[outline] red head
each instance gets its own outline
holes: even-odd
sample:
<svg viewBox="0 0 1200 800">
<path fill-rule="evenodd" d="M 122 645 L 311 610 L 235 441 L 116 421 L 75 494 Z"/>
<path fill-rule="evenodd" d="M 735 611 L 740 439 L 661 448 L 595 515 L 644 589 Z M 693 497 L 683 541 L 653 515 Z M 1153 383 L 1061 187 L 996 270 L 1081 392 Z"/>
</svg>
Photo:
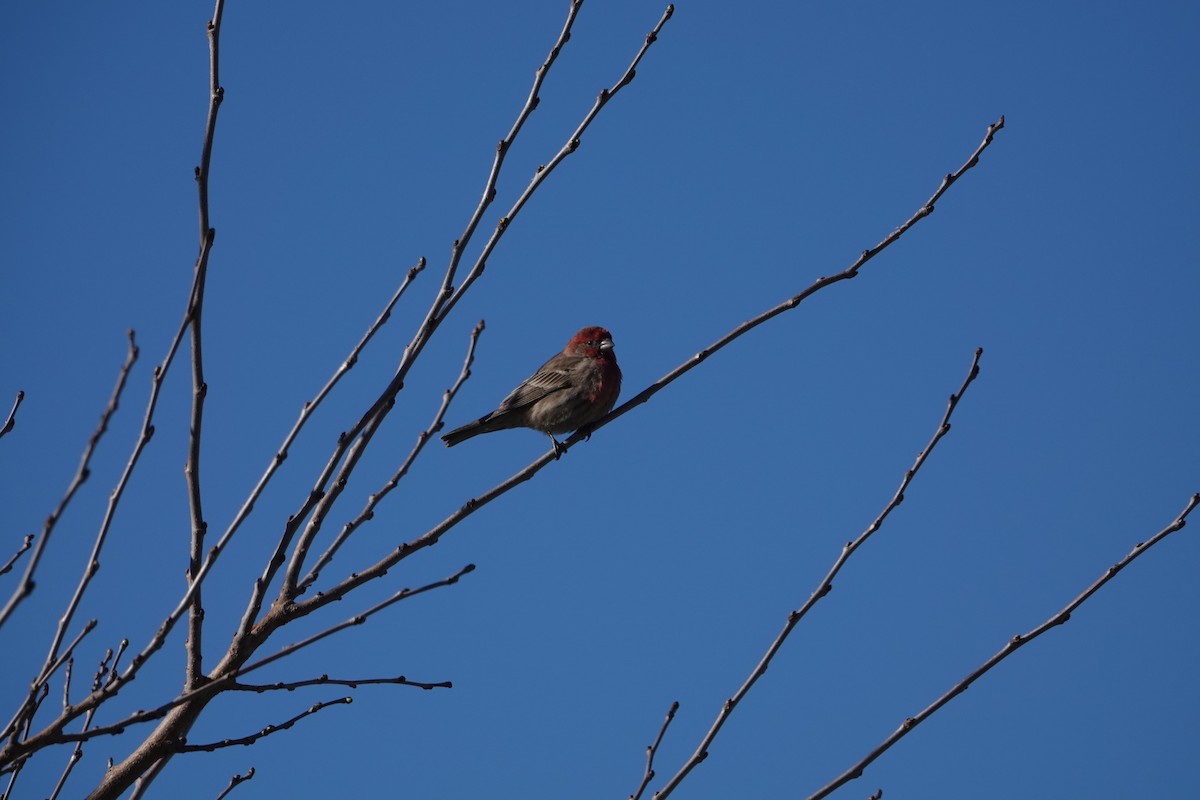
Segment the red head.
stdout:
<svg viewBox="0 0 1200 800">
<path fill-rule="evenodd" d="M 570 339 L 563 352 L 595 358 L 602 357 L 606 360 L 616 364 L 615 352 L 613 350 L 613 342 L 611 334 L 605 328 L 597 326 L 591 326 L 583 328 Z"/>
</svg>

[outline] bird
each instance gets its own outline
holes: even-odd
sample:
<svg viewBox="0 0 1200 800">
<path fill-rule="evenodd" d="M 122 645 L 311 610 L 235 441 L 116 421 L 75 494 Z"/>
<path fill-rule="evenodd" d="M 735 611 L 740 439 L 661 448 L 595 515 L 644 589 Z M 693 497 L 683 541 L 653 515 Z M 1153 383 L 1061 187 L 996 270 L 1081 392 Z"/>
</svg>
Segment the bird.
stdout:
<svg viewBox="0 0 1200 800">
<path fill-rule="evenodd" d="M 516 387 L 495 410 L 442 436 L 448 448 L 477 435 L 499 430 L 525 427 L 546 433 L 553 441 L 555 458 L 559 457 L 562 447 L 554 435 L 585 428 L 603 417 L 613 408 L 620 392 L 622 375 L 613 348 L 613 338 L 607 329 L 597 326 L 589 326 L 581 329 L 569 340 L 562 351 L 548 360 L 536 373 Z"/>
</svg>

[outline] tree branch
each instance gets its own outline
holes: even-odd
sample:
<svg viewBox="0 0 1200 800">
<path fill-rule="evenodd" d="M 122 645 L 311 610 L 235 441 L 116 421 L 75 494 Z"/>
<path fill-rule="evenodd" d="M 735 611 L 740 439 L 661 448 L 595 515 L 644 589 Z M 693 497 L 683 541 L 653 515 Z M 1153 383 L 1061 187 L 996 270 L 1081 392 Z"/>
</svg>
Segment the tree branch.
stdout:
<svg viewBox="0 0 1200 800">
<path fill-rule="evenodd" d="M 772 660 L 796 626 L 812 607 L 832 589 L 833 581 L 852 554 L 868 540 L 882 525 L 884 521 L 903 500 L 905 491 L 942 438 L 950 431 L 950 420 L 961 398 L 978 375 L 982 349 L 977 349 L 966 377 L 957 393 L 951 394 L 945 411 L 932 437 L 905 474 L 896 492 L 877 517 L 856 539 L 847 543 L 829 571 L 807 601 L 798 609 L 790 613 L 782 630 L 768 648 L 748 677 L 735 694 L 724 702 L 714 722 L 694 752 L 675 775 L 654 796 L 656 800 L 665 800 L 691 771 L 707 758 L 709 747 L 738 705 L 767 670 Z"/>
<path fill-rule="evenodd" d="M 1026 634 L 1017 634 L 995 654 L 919 713 L 904 720 L 898 728 L 878 746 L 830 783 L 810 796 L 809 800 L 816 800 L 827 796 L 842 785 L 861 776 L 865 768 L 939 709 L 967 689 L 970 685 L 1019 649 L 1053 628 L 1066 623 L 1076 609 L 1136 559 L 1167 537 L 1185 526 L 1187 517 L 1200 503 L 1200 492 L 1191 496 L 1182 512 L 1169 524 L 1145 542 L 1138 542 L 1126 556 L 1111 566 L 1096 580 L 1058 612 Z"/>
<path fill-rule="evenodd" d="M 77 491 L 90 476 L 90 463 L 95 450 L 108 428 L 109 423 L 116 411 L 129 374 L 140 353 L 135 343 L 133 330 L 128 330 L 128 356 L 119 371 L 116 384 L 95 431 L 90 438 L 75 474 L 63 497 L 44 523 L 42 535 L 35 546 L 20 583 L 0 613 L 0 628 L 6 622 L 15 609 L 35 588 L 33 577 L 53 530 Z M 47 661 L 53 660 L 69 622 L 68 617 L 61 622 Z"/>
<path fill-rule="evenodd" d="M 17 411 L 24 400 L 24 391 L 18 391 L 16 395 L 14 403 L 5 422 L 0 428 L 0 439 L 12 430 L 15 425 Z"/>
<path fill-rule="evenodd" d="M 35 537 L 33 534 L 27 534 L 22 543 L 13 555 L 0 569 L 0 576 L 10 571 L 19 559 L 22 554 L 29 550 Z"/>
<path fill-rule="evenodd" d="M 350 679 L 334 679 L 325 674 L 316 678 L 292 682 L 278 682 L 271 684 L 252 684 L 236 683 L 228 688 L 232 691 L 243 691 L 259 693 L 274 691 L 293 691 L 299 688 L 313 686 L 336 685 L 357 688 L 361 685 L 404 685 L 429 690 L 437 688 L 453 689 L 452 681 L 434 682 L 436 683 L 412 681 L 403 676 L 388 678 Z"/>
<path fill-rule="evenodd" d="M 216 800 L 224 800 L 236 786 L 253 778 L 255 774 L 255 770 L 252 766 L 245 775 L 236 774 L 232 777 L 228 786 L 217 796 Z"/>
<path fill-rule="evenodd" d="M 209 752 L 233 746 L 249 746 L 268 736 L 292 728 L 295 723 L 324 709 L 336 705 L 350 704 L 354 699 L 348 696 L 329 701 L 318 702 L 303 712 L 278 725 L 269 725 L 256 733 L 236 739 L 227 739 L 216 742 L 199 745 L 190 745 L 183 743 L 176 745 L 176 752 L 184 753 L 205 751 Z"/>
<path fill-rule="evenodd" d="M 443 392 L 442 402 L 429 426 L 418 435 L 417 442 L 399 468 L 379 491 L 371 495 L 363 511 L 353 520 L 347 523 L 326 551 L 319 557 L 303 580 L 299 582 L 294 591 L 298 595 L 302 594 L 317 580 L 320 573 L 354 531 L 364 523 L 373 518 L 375 508 L 398 484 L 429 440 L 443 427 L 443 419 L 457 393 L 470 376 L 478 340 L 485 327 L 484 320 L 480 320 L 472 331 L 466 356 L 458 377 L 452 386 Z M 301 563 L 305 555 L 300 556 Z"/>
<path fill-rule="evenodd" d="M 650 782 L 655 776 L 653 764 L 657 750 L 680 705 L 678 701 L 674 701 L 670 708 L 653 743 L 647 747 L 646 758 L 646 763 L 643 776 L 635 793 L 630 795 L 629 800 L 639 800 Z"/>
<path fill-rule="evenodd" d="M 424 269 L 427 261 L 422 257 L 415 266 L 409 269 L 404 280 L 369 329 L 313 400 L 306 402 L 297 421 L 277 452 L 273 460 L 245 503 L 217 545 L 218 554 L 251 512 L 257 499 L 275 472 L 288 456 L 288 450 L 311 415 L 346 373 L 355 366 L 362 351 L 378 331 L 390 318 L 393 308 L 409 286 Z M 272 557 L 262 575 L 255 585 L 239 629 L 240 633 L 249 631 L 260 610 L 267 590 L 276 572 L 285 560 L 287 547 L 292 537 L 287 531 L 294 530 L 289 524 L 280 540 Z"/>
</svg>

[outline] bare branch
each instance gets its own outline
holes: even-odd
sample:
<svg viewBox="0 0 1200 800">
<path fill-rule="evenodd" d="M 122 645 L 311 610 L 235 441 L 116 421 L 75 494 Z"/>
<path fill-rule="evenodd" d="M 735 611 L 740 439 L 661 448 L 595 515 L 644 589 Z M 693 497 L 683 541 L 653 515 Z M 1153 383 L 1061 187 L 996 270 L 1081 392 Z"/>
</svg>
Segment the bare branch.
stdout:
<svg viewBox="0 0 1200 800">
<path fill-rule="evenodd" d="M 546 58 L 536 71 L 533 83 L 526 101 L 507 135 L 498 142 L 494 159 L 479 203 L 469 219 L 461 236 L 454 241 L 450 258 L 438 298 L 448 298 L 454 291 L 453 281 L 464 250 L 471 240 L 483 215 L 494 199 L 498 180 L 505 158 L 525 123 L 540 102 L 539 92 L 546 77 L 571 35 L 571 30 L 584 0 L 571 0 L 567 17 L 558 38 Z"/>
<path fill-rule="evenodd" d="M 694 752 L 675 775 L 655 795 L 656 800 L 665 800 L 678 786 L 686 776 L 708 756 L 708 749 L 737 706 L 767 670 L 771 661 L 799 622 L 817 602 L 832 590 L 834 579 L 852 554 L 868 540 L 881 526 L 890 513 L 902 502 L 905 491 L 942 438 L 950 431 L 950 419 L 961 398 L 978 375 L 982 349 L 977 349 L 965 379 L 956 393 L 950 395 L 946 409 L 931 439 L 917 457 L 912 467 L 907 470 L 896 492 L 873 522 L 854 540 L 845 545 L 829 571 L 807 601 L 798 609 L 790 613 L 784 626 L 740 688 L 724 702 L 714 722 Z"/>
<path fill-rule="evenodd" d="M 75 649 L 80 643 L 97 625 L 97 619 L 91 619 L 56 659 L 47 662 L 36 680 L 32 682 L 26 699 L 0 734 L 0 739 L 7 738 L 12 735 L 21 727 L 29 728 L 37 705 L 41 702 L 37 697 L 39 692 L 48 691 L 48 682 L 61 666 L 71 660 Z M 64 707 L 63 714 L 69 713 L 70 707 Z"/>
<path fill-rule="evenodd" d="M 210 562 L 219 554 L 253 509 L 255 503 L 278 468 L 286 459 L 290 448 L 307 421 L 345 374 L 355 366 L 362 351 L 382 326 L 390 319 L 393 308 L 410 285 L 426 266 L 426 260 L 422 257 L 415 266 L 409 269 L 405 278 L 377 318 L 326 384 L 311 401 L 306 402 L 298 419 L 280 447 L 266 471 L 218 543 Z M 285 532 L 263 574 L 256 584 L 246 611 L 243 616 L 242 630 L 249 630 L 261 607 L 266 592 L 278 568 L 284 563 L 286 550 L 292 535 Z M 206 563 L 201 573 L 207 572 L 211 565 Z"/>
<path fill-rule="evenodd" d="M 669 4 L 628 67 L 611 89 L 601 89 L 592 107 L 559 151 L 544 165 L 539 166 L 530 182 L 506 214 L 499 219 L 491 236 L 462 283 L 448 300 L 439 315 L 438 321 L 445 318 L 474 281 L 482 275 L 488 258 L 507 229 L 536 190 L 543 183 L 562 161 L 578 149 L 583 135 L 602 109 L 621 89 L 632 81 L 636 73 L 636 68 L 649 49 L 656 41 L 663 27 L 673 14 L 674 4 Z M 444 289 L 448 289 L 452 275 L 449 271 Z"/>
<path fill-rule="evenodd" d="M 6 420 L 0 428 L 0 439 L 15 427 L 16 413 L 24 399 L 24 391 L 19 390 L 16 395 L 14 403 Z"/>
<path fill-rule="evenodd" d="M 260 693 L 283 690 L 290 691 L 309 686 L 337 685 L 355 688 L 361 685 L 400 685 L 411 686 L 427 690 L 438 688 L 454 688 L 451 681 L 434 682 L 436 683 L 412 681 L 403 676 L 390 678 L 348 679 L 334 679 L 324 674 L 317 678 L 291 682 L 279 682 L 272 684 L 250 684 L 236 683 L 228 688 L 232 691 L 246 691 Z"/>
<path fill-rule="evenodd" d="M 981 155 L 991 144 L 996 133 L 1004 127 L 1004 117 L 988 126 L 984 139 L 964 164 L 954 172 L 946 175 L 937 189 L 919 210 L 899 227 L 873 247 L 863 251 L 847 269 L 828 277 L 820 277 L 804 291 L 738 326 L 634 397 L 619 406 L 593 425 L 588 434 L 574 433 L 559 449 L 564 450 L 641 404 L 646 402 L 661 390 L 739 337 L 778 315 L 796 307 L 804 300 L 830 285 L 854 278 L 865 264 L 900 238 L 904 233 L 933 212 L 935 204 L 955 182 L 978 163 Z"/>
<path fill-rule="evenodd" d="M 359 614 L 305 639 L 287 646 L 272 655 L 243 667 L 237 674 L 243 675 L 289 655 L 301 649 L 349 627 L 362 624 L 372 616 L 398 602 L 434 589 L 457 584 L 460 578 L 475 570 L 475 564 L 468 564 L 457 572 L 448 577 L 415 589 L 404 588 L 383 601 Z M 297 607 L 293 607 L 294 616 L 301 616 L 308 611 L 295 613 Z"/>
<path fill-rule="evenodd" d="M 35 736 L 24 740 L 8 760 L 20 758 L 22 753 L 34 751 L 48 745 L 87 740 L 101 736 L 121 734 L 130 726 L 162 719 L 173 709 L 195 701 L 207 700 L 221 692 L 235 688 L 238 678 L 300 650 L 346 628 L 363 623 L 372 616 L 398 602 L 440 587 L 456 584 L 460 578 L 476 569 L 473 564 L 468 564 L 453 575 L 415 589 L 402 589 L 383 601 L 358 615 L 305 639 L 289 645 L 272 655 L 184 692 L 171 700 L 153 709 L 136 711 L 125 718 L 108 725 L 96 727 L 82 733 L 66 733 L 62 729 L 66 722 L 93 708 L 114 691 L 111 687 L 126 680 L 124 676 L 110 679 L 104 688 L 95 690 L 83 702 L 72 707 L 50 726 Z M 442 688 L 436 684 L 430 684 L 428 688 Z"/>
<path fill-rule="evenodd" d="M 453 400 L 465 382 L 470 376 L 478 340 L 485 327 L 484 320 L 480 320 L 472 331 L 466 356 L 460 374 L 452 386 L 443 392 L 442 402 L 429 426 L 419 434 L 416 443 L 400 467 L 379 491 L 371 495 L 363 511 L 352 521 L 346 524 L 330 546 L 316 561 L 304 579 L 296 586 L 295 593 L 302 594 L 316 581 L 320 573 L 352 533 L 365 522 L 373 518 L 375 508 L 398 484 L 429 440 L 443 427 L 443 419 Z M 302 564 L 305 554 L 299 554 L 298 558 Z"/>
<path fill-rule="evenodd" d="M 223 0 L 217 0 L 214 15 L 207 27 L 210 55 L 210 100 L 203 139 L 200 163 L 195 170 L 198 198 L 200 248 L 194 271 L 194 285 L 185 319 L 190 322 L 192 358 L 192 403 L 188 452 L 185 469 L 191 527 L 191 549 L 187 575 L 189 584 L 194 584 L 203 560 L 207 528 L 202 508 L 200 445 L 202 436 L 203 412 L 208 387 L 204 378 L 202 334 L 203 307 L 208 263 L 216 231 L 210 224 L 209 181 L 217 118 L 225 94 L 219 76 L 220 29 L 223 12 Z M 204 614 L 200 587 L 195 585 L 191 599 L 186 647 L 186 685 L 191 688 L 203 679 L 202 638 Z"/>
<path fill-rule="evenodd" d="M 126 359 L 119 371 L 116 384 L 99 422 L 84 451 L 79 466 L 62 499 L 44 523 L 41 537 L 34 548 L 20 583 L 0 614 L 1 628 L 20 602 L 34 590 L 35 584 L 33 577 L 53 530 L 77 491 L 90 475 L 90 462 L 97 446 L 108 428 L 109 423 L 116 411 L 129 374 L 139 354 L 134 339 L 134 331 L 127 332 L 129 345 Z M 59 632 L 47 660 L 52 660 L 70 619 L 60 622 Z"/>
<path fill-rule="evenodd" d="M 653 764 L 657 750 L 680 705 L 676 700 L 670 708 L 653 743 L 647 747 L 645 770 L 641 781 L 635 793 L 630 795 L 629 800 L 639 800 L 650 782 L 655 776 Z"/>
<path fill-rule="evenodd" d="M 330 701 L 318 702 L 305 711 L 278 725 L 269 725 L 257 733 L 236 739 L 226 739 L 219 742 L 197 745 L 180 744 L 175 747 L 176 751 L 181 753 L 207 751 L 212 751 L 234 746 L 249 746 L 265 737 L 291 728 L 297 722 L 330 706 L 348 704 L 353 703 L 353 698 L 347 696 Z"/>
<path fill-rule="evenodd" d="M 236 774 L 232 777 L 228 786 L 217 796 L 216 800 L 224 800 L 236 786 L 253 778 L 255 774 L 255 770 L 252 766 L 245 775 Z"/>
<path fill-rule="evenodd" d="M 1025 635 L 1017 634 L 995 654 L 915 716 L 905 719 L 897 729 L 878 746 L 830 783 L 810 796 L 809 800 L 825 797 L 841 786 L 861 776 L 865 768 L 939 709 L 964 691 L 974 682 L 1022 647 L 1053 628 L 1067 622 L 1075 610 L 1132 562 L 1171 534 L 1183 528 L 1189 515 L 1200 503 L 1200 492 L 1191 496 L 1182 512 L 1169 524 L 1146 541 L 1137 543 L 1125 557 L 1111 566 L 1096 580 L 1062 609 Z"/>
<path fill-rule="evenodd" d="M 0 576 L 10 571 L 23 553 L 29 550 L 34 539 L 34 534 L 27 534 L 24 538 L 23 543 L 13 555 L 0 569 Z"/>
</svg>

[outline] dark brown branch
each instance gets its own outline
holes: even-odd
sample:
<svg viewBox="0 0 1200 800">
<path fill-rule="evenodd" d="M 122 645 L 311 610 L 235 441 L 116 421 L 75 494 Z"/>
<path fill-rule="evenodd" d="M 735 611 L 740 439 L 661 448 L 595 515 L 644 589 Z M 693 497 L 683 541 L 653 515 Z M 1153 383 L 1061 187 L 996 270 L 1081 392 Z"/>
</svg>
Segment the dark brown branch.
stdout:
<svg viewBox="0 0 1200 800">
<path fill-rule="evenodd" d="M 228 688 L 232 691 L 246 691 L 260 693 L 275 691 L 291 691 L 310 686 L 336 685 L 357 688 L 361 685 L 404 685 L 429 690 L 440 688 L 453 689 L 452 681 L 432 682 L 411 681 L 404 676 L 389 678 L 350 679 L 335 679 L 323 674 L 317 678 L 291 682 L 278 682 L 271 684 L 252 684 L 236 683 Z"/>
<path fill-rule="evenodd" d="M 138 357 L 139 352 L 134 340 L 134 333 L 131 329 L 127 332 L 128 340 L 127 356 L 119 371 L 117 381 L 107 405 L 102 413 L 98 426 L 91 436 L 82 456 L 78 467 L 63 497 L 44 523 L 42 534 L 33 550 L 20 583 L 0 614 L 0 628 L 6 622 L 20 602 L 34 590 L 35 584 L 33 577 L 53 530 L 77 491 L 90 476 L 90 462 L 97 447 L 118 407 L 129 374 Z M 59 630 L 47 660 L 53 660 L 70 619 L 60 622 Z"/>
<path fill-rule="evenodd" d="M 278 725 L 269 725 L 256 733 L 236 739 L 227 739 L 211 743 L 199 745 L 178 744 L 175 748 L 176 752 L 184 753 L 205 751 L 209 752 L 233 746 L 249 746 L 270 735 L 290 729 L 299 721 L 320 711 L 330 706 L 348 704 L 353 703 L 353 698 L 347 696 L 330 701 L 318 702 L 303 712 Z"/>
<path fill-rule="evenodd" d="M 961 398 L 978 375 L 982 349 L 977 349 L 966 377 L 957 392 L 950 395 L 946 409 L 932 437 L 906 472 L 892 498 L 869 526 L 855 539 L 845 545 L 829 571 L 807 601 L 798 609 L 790 613 L 784 626 L 740 688 L 724 702 L 713 723 L 694 752 L 675 775 L 655 795 L 656 800 L 665 800 L 691 771 L 707 758 L 709 747 L 738 705 L 767 670 L 772 660 L 801 619 L 832 589 L 834 579 L 853 553 L 860 547 L 880 528 L 887 517 L 904 500 L 904 493 L 941 439 L 950 431 L 950 420 Z"/>
<path fill-rule="evenodd" d="M 24 399 L 24 391 L 18 391 L 16 395 L 14 403 L 6 420 L 0 428 L 0 438 L 9 433 L 15 427 L 16 413 Z"/>
<path fill-rule="evenodd" d="M 0 738 L 15 738 L 21 729 L 29 730 L 39 705 L 49 689 L 49 680 L 64 664 L 69 663 L 77 646 L 97 626 L 97 620 L 91 619 L 56 659 L 47 662 L 36 680 L 32 682 L 25 700 L 18 708 L 16 712 L 0 734 Z M 63 714 L 68 713 L 70 706 L 63 708 Z"/>
<path fill-rule="evenodd" d="M 441 404 L 429 426 L 419 434 L 414 446 L 399 468 L 379 491 L 371 495 L 363 511 L 353 520 L 347 523 L 329 547 L 316 561 L 304 579 L 293 590 L 296 595 L 303 594 L 317 579 L 321 572 L 352 533 L 365 522 L 373 518 L 375 508 L 398 484 L 429 440 L 443 427 L 443 419 L 453 400 L 470 375 L 478 340 L 485 327 L 484 320 L 480 320 L 472 331 L 463 365 L 458 377 L 450 388 L 444 391 Z M 302 564 L 306 554 L 298 554 L 299 560 Z"/>
<path fill-rule="evenodd" d="M 454 280 L 463 252 L 469 244 L 484 214 L 495 198 L 498 179 L 506 157 L 525 123 L 540 102 L 539 92 L 548 74 L 571 35 L 571 30 L 585 0 L 571 0 L 567 16 L 560 34 L 543 63 L 537 68 L 528 97 L 507 135 L 498 142 L 492 166 L 487 177 L 480 201 L 468 221 L 461 236 L 454 241 L 449 261 L 438 297 L 442 299 L 450 297 L 454 290 Z M 439 306 L 435 303 L 431 315 Z"/>
<path fill-rule="evenodd" d="M 255 774 L 255 770 L 252 766 L 245 775 L 236 774 L 232 777 L 228 786 L 217 796 L 216 800 L 224 800 L 236 786 L 253 778 Z"/>
<path fill-rule="evenodd" d="M 298 642 L 288 645 L 272 655 L 249 664 L 240 669 L 238 674 L 243 675 L 267 665 L 342 630 L 366 622 L 370 617 L 399 602 L 434 589 L 457 584 L 461 577 L 475 570 L 475 564 L 468 564 L 457 572 L 448 577 L 415 589 L 404 588 L 374 606 L 359 614 Z M 305 612 L 297 613 L 293 611 L 295 617 L 302 616 Z"/>
<path fill-rule="evenodd" d="M 199 232 L 200 247 L 194 270 L 194 283 L 186 318 L 190 322 L 192 357 L 192 401 L 188 453 L 185 469 L 191 527 L 191 545 L 187 576 L 192 598 L 189 608 L 188 635 L 186 642 L 186 685 L 191 688 L 204 678 L 202 637 L 204 615 L 201 590 L 196 580 L 204 558 L 207 527 L 203 513 L 201 485 L 201 445 L 204 407 L 208 388 L 204 377 L 202 333 L 203 307 L 208 263 L 216 232 L 210 223 L 209 182 L 217 119 L 224 93 L 219 74 L 220 31 L 223 12 L 223 0 L 217 0 L 214 15 L 207 27 L 210 56 L 210 100 L 203 139 L 200 163 L 195 172 L 198 196 Z"/>
<path fill-rule="evenodd" d="M 24 538 L 23 543 L 13 555 L 0 569 L 0 576 L 10 571 L 19 559 L 22 554 L 29 550 L 34 539 L 34 534 L 27 534 Z"/>
<path fill-rule="evenodd" d="M 680 705 L 676 700 L 670 708 L 653 743 L 647 747 L 646 758 L 646 763 L 643 776 L 635 793 L 630 795 L 629 800 L 639 800 L 650 782 L 655 776 L 653 764 L 657 750 Z"/>
<path fill-rule="evenodd" d="M 1066 623 L 1075 610 L 1126 567 L 1155 545 L 1185 526 L 1187 517 L 1200 503 L 1200 493 L 1191 496 L 1182 512 L 1169 524 L 1146 541 L 1137 543 L 1125 557 L 1111 566 L 1096 580 L 1062 609 L 1037 627 L 1025 634 L 1017 634 L 994 655 L 956 684 L 944 694 L 916 715 L 905 719 L 897 729 L 878 746 L 833 781 L 810 796 L 809 800 L 816 800 L 827 796 L 841 786 L 861 776 L 865 768 L 939 709 L 967 689 L 970 685 L 1019 649 L 1053 628 Z"/>
<path fill-rule="evenodd" d="M 308 419 L 345 374 L 355 366 L 362 351 L 384 324 L 390 319 L 393 308 L 410 285 L 426 266 L 426 260 L 422 257 L 415 266 L 409 269 L 405 278 L 377 318 L 326 384 L 311 401 L 306 402 L 297 421 L 279 449 L 262 477 L 219 542 L 210 561 L 215 561 L 215 555 L 219 554 L 253 509 L 255 503 L 278 468 L 286 459 L 290 448 Z M 240 630 L 244 632 L 249 630 L 260 611 L 265 594 L 277 570 L 284 563 L 287 547 L 291 539 L 291 535 L 284 535 L 278 544 L 275 552 L 255 587 L 243 617 Z"/>
<path fill-rule="evenodd" d="M 447 300 L 439 315 L 439 321 L 447 316 L 458 301 L 469 288 L 484 272 L 487 260 L 503 235 L 536 190 L 564 160 L 578 149 L 584 133 L 602 109 L 621 89 L 632 81 L 636 73 L 636 68 L 649 49 L 656 41 L 663 27 L 673 14 L 674 4 L 669 4 L 654 28 L 647 36 L 630 64 L 611 89 L 601 89 L 592 107 L 559 151 L 544 165 L 539 166 L 530 182 L 505 215 L 500 218 L 491 236 L 462 283 Z M 449 279 L 453 276 L 449 273 L 445 288 L 449 288 Z"/>
</svg>

